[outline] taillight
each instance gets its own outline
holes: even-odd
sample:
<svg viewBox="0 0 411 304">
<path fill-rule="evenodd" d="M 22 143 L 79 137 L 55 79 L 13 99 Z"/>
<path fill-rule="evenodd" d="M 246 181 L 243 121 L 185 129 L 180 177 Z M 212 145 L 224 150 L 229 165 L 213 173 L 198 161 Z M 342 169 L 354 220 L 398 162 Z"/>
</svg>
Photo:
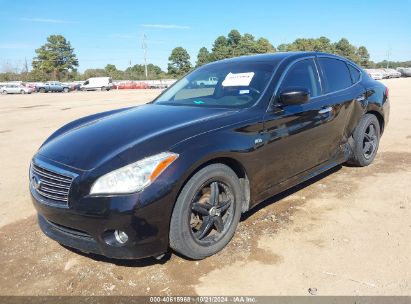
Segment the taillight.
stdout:
<svg viewBox="0 0 411 304">
<path fill-rule="evenodd" d="M 387 86 L 385 89 L 385 95 L 387 99 L 389 96 L 389 90 Z"/>
</svg>

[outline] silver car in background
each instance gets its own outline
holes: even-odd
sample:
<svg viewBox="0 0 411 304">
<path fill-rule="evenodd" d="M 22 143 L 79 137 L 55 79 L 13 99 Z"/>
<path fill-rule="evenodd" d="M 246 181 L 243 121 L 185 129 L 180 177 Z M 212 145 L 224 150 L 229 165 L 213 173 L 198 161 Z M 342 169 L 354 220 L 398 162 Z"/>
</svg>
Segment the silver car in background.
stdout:
<svg viewBox="0 0 411 304">
<path fill-rule="evenodd" d="M 32 93 L 32 89 L 31 89 L 19 84 L 9 84 L 1 87 L 1 93 L 4 94 L 30 94 Z"/>
<path fill-rule="evenodd" d="M 375 80 L 380 80 L 384 79 L 385 73 L 385 71 L 383 74 L 382 70 L 376 69 L 367 69 L 365 70 L 369 76 Z"/>
<path fill-rule="evenodd" d="M 402 77 L 411 77 L 411 68 L 408 68 L 401 67 L 397 68 L 397 71 L 400 72 Z"/>
<path fill-rule="evenodd" d="M 388 69 L 383 69 L 387 74 L 388 72 L 388 78 L 397 78 L 401 77 L 401 73 L 394 69 L 392 69 L 386 68 Z"/>
</svg>

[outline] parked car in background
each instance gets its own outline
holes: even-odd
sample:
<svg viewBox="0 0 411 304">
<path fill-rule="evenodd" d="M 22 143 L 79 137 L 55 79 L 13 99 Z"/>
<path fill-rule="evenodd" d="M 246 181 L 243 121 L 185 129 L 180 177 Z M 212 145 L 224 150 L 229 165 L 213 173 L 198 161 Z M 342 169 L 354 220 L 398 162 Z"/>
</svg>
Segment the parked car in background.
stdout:
<svg viewBox="0 0 411 304">
<path fill-rule="evenodd" d="M 102 90 L 100 91 L 106 90 L 108 91 L 113 88 L 113 83 L 111 77 L 93 77 L 88 79 L 80 86 L 80 90 L 84 91 L 93 90 Z"/>
<path fill-rule="evenodd" d="M 383 76 L 383 79 L 387 79 L 390 78 L 390 74 L 384 69 L 376 69 L 381 72 Z"/>
<path fill-rule="evenodd" d="M 1 88 L 1 93 L 4 94 L 30 94 L 32 93 L 32 89 L 18 84 L 8 84 L 10 85 L 5 85 L 2 87 Z"/>
<path fill-rule="evenodd" d="M 53 92 L 64 92 L 66 93 L 70 91 L 70 87 L 67 85 L 63 84 L 59 82 L 54 81 L 52 82 L 47 82 L 41 85 L 39 85 L 36 87 L 37 91 L 42 93 Z"/>
<path fill-rule="evenodd" d="M 381 70 L 375 69 L 367 69 L 365 70 L 369 76 L 375 80 L 380 80 L 384 79 L 384 75 Z"/>
<path fill-rule="evenodd" d="M 196 85 L 200 87 L 205 87 L 214 86 L 218 81 L 217 77 L 212 76 L 207 79 L 203 79 L 196 82 Z"/>
<path fill-rule="evenodd" d="M 411 77 L 411 68 L 408 68 L 401 67 L 397 68 L 397 71 L 400 72 L 402 77 Z"/>
<path fill-rule="evenodd" d="M 39 225 L 47 236 L 66 246 L 112 258 L 131 259 L 153 256 L 159 258 L 170 248 L 191 259 L 203 259 L 223 249 L 233 236 L 242 214 L 272 196 L 345 162 L 362 167 L 372 163 L 377 153 L 380 138 L 388 121 L 389 111 L 388 88 L 381 83 L 372 79 L 356 64 L 341 57 L 329 54 L 310 52 L 287 52 L 233 58 L 207 64 L 188 74 L 150 103 L 144 105 L 114 110 L 81 118 L 62 127 L 48 138 L 34 156 L 30 165 L 30 193 L 38 214 Z M 195 85 L 199 81 L 217 76 L 215 85 L 206 90 Z"/>
<path fill-rule="evenodd" d="M 397 78 L 401 77 L 401 73 L 394 69 L 389 69 L 390 68 L 386 69 L 382 69 L 387 73 L 388 73 L 388 78 Z"/>
</svg>

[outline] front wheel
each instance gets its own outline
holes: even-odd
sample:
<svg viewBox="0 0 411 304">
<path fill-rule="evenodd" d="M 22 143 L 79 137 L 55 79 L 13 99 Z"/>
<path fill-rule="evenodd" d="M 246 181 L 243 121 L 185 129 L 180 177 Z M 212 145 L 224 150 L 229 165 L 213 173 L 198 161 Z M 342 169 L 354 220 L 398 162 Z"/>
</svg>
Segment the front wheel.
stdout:
<svg viewBox="0 0 411 304">
<path fill-rule="evenodd" d="M 3 90 L 2 93 L 3 95 L 7 95 L 9 93 L 5 90 Z"/>
<path fill-rule="evenodd" d="M 69 91 L 69 88 L 63 88 L 63 92 L 66 93 L 70 92 Z"/>
<path fill-rule="evenodd" d="M 240 183 L 236 174 L 228 167 L 222 164 L 212 164 L 202 169 L 191 178 L 184 187 L 177 200 L 171 219 L 169 237 L 170 235 L 170 247 L 181 254 L 192 259 L 202 259 L 212 255 L 223 249 L 233 237 L 241 215 L 241 205 L 242 199 Z"/>
<path fill-rule="evenodd" d="M 357 166 L 367 166 L 372 163 L 376 155 L 379 146 L 380 134 L 380 125 L 378 120 L 376 116 L 372 114 L 365 114 L 361 119 L 355 130 L 353 134 L 354 144 L 353 150 L 353 154 L 349 162 L 350 163 Z"/>
<path fill-rule="evenodd" d="M 23 89 L 22 91 L 21 89 L 20 94 L 25 94 L 26 93 Z"/>
</svg>

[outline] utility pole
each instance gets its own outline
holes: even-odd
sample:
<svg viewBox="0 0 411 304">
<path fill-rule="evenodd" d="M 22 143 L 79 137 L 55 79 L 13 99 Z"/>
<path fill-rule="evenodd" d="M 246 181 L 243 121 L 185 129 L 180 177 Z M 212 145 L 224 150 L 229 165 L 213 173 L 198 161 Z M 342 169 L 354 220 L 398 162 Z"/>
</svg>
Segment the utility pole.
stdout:
<svg viewBox="0 0 411 304">
<path fill-rule="evenodd" d="M 25 58 L 24 71 L 25 77 L 25 81 L 27 81 L 28 73 L 28 64 L 26 56 Z"/>
<path fill-rule="evenodd" d="M 389 63 L 390 59 L 391 51 L 389 48 L 387 51 L 387 70 L 389 67 Z"/>
<path fill-rule="evenodd" d="M 144 59 L 145 73 L 145 77 L 147 80 L 148 76 L 147 61 L 147 44 L 146 39 L 147 41 L 147 36 L 143 33 L 142 47 L 144 54 Z"/>
</svg>

